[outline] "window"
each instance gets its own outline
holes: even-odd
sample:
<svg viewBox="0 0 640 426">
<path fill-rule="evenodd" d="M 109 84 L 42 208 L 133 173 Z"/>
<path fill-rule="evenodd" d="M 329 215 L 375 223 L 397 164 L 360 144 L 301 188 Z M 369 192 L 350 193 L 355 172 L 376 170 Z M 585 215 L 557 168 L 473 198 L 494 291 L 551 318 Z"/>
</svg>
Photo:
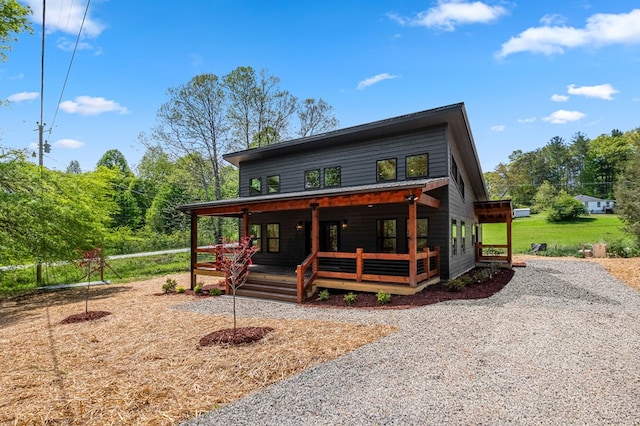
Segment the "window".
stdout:
<svg viewBox="0 0 640 426">
<path fill-rule="evenodd" d="M 377 180 L 380 181 L 397 180 L 396 165 L 396 159 L 386 159 L 384 160 L 377 160 Z"/>
<path fill-rule="evenodd" d="M 406 178 L 411 178 L 428 177 L 428 154 L 420 154 L 422 155 L 408 156 L 406 158 Z"/>
<path fill-rule="evenodd" d="M 270 193 L 276 193 L 280 192 L 280 177 L 279 175 L 276 175 L 272 176 L 267 176 L 267 192 Z"/>
<path fill-rule="evenodd" d="M 461 176 L 460 179 L 459 186 L 462 198 L 464 199 L 465 193 L 465 188 L 464 181 Z"/>
<path fill-rule="evenodd" d="M 304 189 L 315 189 L 320 188 L 320 170 L 318 169 L 311 170 L 305 171 L 304 176 Z"/>
<path fill-rule="evenodd" d="M 472 228 L 472 246 L 476 246 L 475 245 L 477 242 L 477 230 L 478 226 L 477 224 L 473 224 L 471 230 Z"/>
<path fill-rule="evenodd" d="M 457 255 L 457 223 L 455 219 L 454 218 L 451 222 L 451 254 L 453 255 Z"/>
<path fill-rule="evenodd" d="M 465 253 L 466 245 L 466 226 L 465 222 L 461 222 L 461 252 L 464 253 Z"/>
<path fill-rule="evenodd" d="M 417 218 L 416 221 L 416 231 L 417 249 L 419 253 L 424 249 L 428 247 L 428 241 L 427 243 L 428 235 L 428 218 Z M 409 222 L 407 219 L 407 237 L 409 237 L 408 232 L 409 226 Z"/>
<path fill-rule="evenodd" d="M 378 250 L 380 252 L 391 253 L 395 253 L 397 248 L 396 219 L 381 219 L 377 221 L 377 228 Z"/>
<path fill-rule="evenodd" d="M 451 158 L 451 175 L 454 181 L 457 182 L 458 182 L 458 167 L 456 162 L 453 156 Z"/>
<path fill-rule="evenodd" d="M 250 195 L 255 195 L 260 194 L 262 193 L 261 182 L 261 178 L 251 178 L 250 181 Z"/>
<path fill-rule="evenodd" d="M 324 169 L 324 183 L 325 187 L 336 187 L 341 185 L 341 169 L 338 165 L 338 167 L 330 167 Z"/>
<path fill-rule="evenodd" d="M 252 246 L 255 247 L 256 251 L 261 251 L 262 244 L 261 233 L 261 224 L 250 224 L 250 234 L 252 237 Z"/>
<path fill-rule="evenodd" d="M 275 223 L 270 223 L 272 224 L 267 224 L 267 252 L 272 253 L 276 253 L 280 252 L 279 241 L 280 239 L 279 224 Z"/>
</svg>

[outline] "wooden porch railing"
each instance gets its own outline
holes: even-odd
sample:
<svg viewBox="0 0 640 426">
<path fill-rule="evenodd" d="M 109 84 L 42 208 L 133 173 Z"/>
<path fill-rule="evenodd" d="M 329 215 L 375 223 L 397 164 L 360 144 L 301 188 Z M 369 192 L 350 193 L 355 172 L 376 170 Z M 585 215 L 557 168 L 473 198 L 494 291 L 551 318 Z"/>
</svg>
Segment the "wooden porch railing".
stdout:
<svg viewBox="0 0 640 426">
<path fill-rule="evenodd" d="M 478 243 L 476 246 L 476 262 L 492 262 L 498 261 L 511 263 L 511 259 L 509 255 L 509 246 L 506 244 L 487 244 Z"/>
<path fill-rule="evenodd" d="M 297 303 L 302 303 L 308 288 L 313 282 L 317 277 L 317 271 L 314 266 L 315 264 L 316 258 L 315 254 L 311 253 L 301 264 L 297 266 L 296 270 L 297 280 Z M 307 278 L 306 276 L 309 268 L 313 269 L 311 273 Z"/>
<path fill-rule="evenodd" d="M 382 253 L 365 253 L 363 249 L 358 248 L 355 253 L 339 252 L 317 252 L 317 259 L 312 253 L 297 267 L 298 303 L 301 303 L 308 288 L 316 278 L 323 278 L 353 280 L 357 282 L 368 281 L 412 285 L 412 281 L 409 273 L 394 275 L 366 273 L 368 263 L 380 261 L 409 265 L 411 258 L 409 254 Z M 428 249 L 416 254 L 415 259 L 418 265 L 417 270 L 421 271 L 415 276 L 415 282 L 418 283 L 439 275 L 440 255 L 439 246 L 432 250 Z M 355 261 L 355 266 L 336 268 L 340 270 L 331 270 L 323 269 L 320 261 L 324 259 L 343 259 L 349 261 L 352 265 Z M 305 278 L 308 268 L 317 263 L 321 265 L 309 276 Z"/>
</svg>

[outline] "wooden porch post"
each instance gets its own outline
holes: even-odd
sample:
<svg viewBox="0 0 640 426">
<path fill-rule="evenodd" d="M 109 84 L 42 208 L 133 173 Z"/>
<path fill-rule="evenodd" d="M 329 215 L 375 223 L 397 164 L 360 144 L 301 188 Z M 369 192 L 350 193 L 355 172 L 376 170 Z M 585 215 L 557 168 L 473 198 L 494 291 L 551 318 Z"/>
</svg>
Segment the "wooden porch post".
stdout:
<svg viewBox="0 0 640 426">
<path fill-rule="evenodd" d="M 319 260 L 317 256 L 319 249 L 319 207 L 316 203 L 310 205 L 312 212 L 312 220 L 311 243 L 311 249 L 314 256 L 313 266 L 313 270 L 316 274 L 319 269 Z"/>
<path fill-rule="evenodd" d="M 243 237 L 248 237 L 249 235 L 249 228 L 250 230 L 249 222 L 249 218 L 248 209 L 244 208 L 246 209 L 242 209 L 242 214 L 243 214 L 242 218 L 243 224 L 241 239 Z"/>
<path fill-rule="evenodd" d="M 507 245 L 508 245 L 507 249 L 508 251 L 507 255 L 508 259 L 507 260 L 510 268 L 512 265 L 512 218 L 510 214 L 507 217 L 506 225 L 507 227 Z"/>
<path fill-rule="evenodd" d="M 196 272 L 197 254 L 198 226 L 198 217 L 197 213 L 191 212 L 190 235 L 190 253 L 190 289 L 193 290 L 196 284 Z"/>
<path fill-rule="evenodd" d="M 417 231 L 417 204 L 412 199 L 408 204 L 408 240 L 409 248 L 408 246 L 409 256 L 409 284 L 412 288 L 417 286 L 417 238 L 416 239 Z"/>
</svg>

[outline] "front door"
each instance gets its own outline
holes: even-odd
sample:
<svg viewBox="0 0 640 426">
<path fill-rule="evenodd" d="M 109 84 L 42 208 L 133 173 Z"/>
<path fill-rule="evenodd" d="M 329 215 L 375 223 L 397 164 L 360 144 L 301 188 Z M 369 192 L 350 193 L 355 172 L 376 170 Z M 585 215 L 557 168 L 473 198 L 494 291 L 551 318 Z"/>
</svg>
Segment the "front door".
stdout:
<svg viewBox="0 0 640 426">
<path fill-rule="evenodd" d="M 319 250 L 327 252 L 338 252 L 340 245 L 340 221 L 322 221 L 320 224 L 320 229 L 319 235 L 320 241 Z"/>
</svg>

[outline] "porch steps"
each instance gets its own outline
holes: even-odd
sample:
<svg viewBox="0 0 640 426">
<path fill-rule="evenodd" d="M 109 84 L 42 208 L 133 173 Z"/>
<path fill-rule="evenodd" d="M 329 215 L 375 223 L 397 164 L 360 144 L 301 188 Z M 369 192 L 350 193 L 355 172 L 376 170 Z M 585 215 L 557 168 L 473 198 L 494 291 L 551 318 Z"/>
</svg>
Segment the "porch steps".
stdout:
<svg viewBox="0 0 640 426">
<path fill-rule="evenodd" d="M 272 276 L 264 274 L 252 274 L 249 274 L 248 281 L 235 292 L 237 296 L 253 298 L 279 301 L 296 303 L 297 297 L 297 286 L 295 278 L 279 276 Z"/>
</svg>

